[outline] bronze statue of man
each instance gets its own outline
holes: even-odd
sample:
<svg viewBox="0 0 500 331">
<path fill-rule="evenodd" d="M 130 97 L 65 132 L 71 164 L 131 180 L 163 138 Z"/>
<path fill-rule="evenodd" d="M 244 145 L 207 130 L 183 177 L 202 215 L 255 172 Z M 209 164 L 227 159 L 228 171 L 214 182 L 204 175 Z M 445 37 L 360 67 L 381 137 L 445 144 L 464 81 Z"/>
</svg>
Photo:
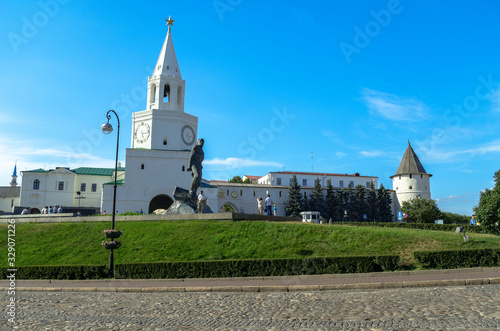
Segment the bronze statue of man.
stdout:
<svg viewBox="0 0 500 331">
<path fill-rule="evenodd" d="M 192 172 L 192 180 L 190 189 L 189 194 L 192 199 L 196 198 L 196 194 L 201 182 L 202 176 L 202 163 L 204 159 L 204 150 L 203 152 L 204 140 L 202 139 L 198 139 L 197 143 L 192 149 L 189 161 L 189 166 L 187 170 Z"/>
</svg>

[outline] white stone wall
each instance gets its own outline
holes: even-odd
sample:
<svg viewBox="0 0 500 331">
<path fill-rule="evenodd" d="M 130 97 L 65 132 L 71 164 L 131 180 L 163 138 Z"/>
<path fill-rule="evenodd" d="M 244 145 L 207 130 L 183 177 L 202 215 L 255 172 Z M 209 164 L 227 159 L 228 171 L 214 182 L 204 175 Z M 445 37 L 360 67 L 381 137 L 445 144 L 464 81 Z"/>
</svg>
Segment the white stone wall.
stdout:
<svg viewBox="0 0 500 331">
<path fill-rule="evenodd" d="M 419 196 L 423 198 L 431 199 L 430 184 L 430 176 L 427 174 L 406 174 L 402 175 L 396 175 L 392 178 L 393 180 L 393 189 L 396 193 L 399 207 L 403 204 L 404 201 L 408 201 Z"/>
</svg>

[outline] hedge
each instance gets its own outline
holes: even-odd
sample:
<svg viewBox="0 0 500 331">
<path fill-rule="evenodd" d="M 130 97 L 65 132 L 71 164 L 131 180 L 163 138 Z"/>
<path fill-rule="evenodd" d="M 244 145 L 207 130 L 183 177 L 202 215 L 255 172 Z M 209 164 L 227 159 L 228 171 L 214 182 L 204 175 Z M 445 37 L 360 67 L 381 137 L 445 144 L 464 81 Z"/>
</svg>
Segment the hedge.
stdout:
<svg viewBox="0 0 500 331">
<path fill-rule="evenodd" d="M 399 256 L 361 256 L 357 257 L 323 257 L 299 259 L 274 259 L 240 260 L 194 261 L 115 264 L 115 277 L 125 279 L 162 279 L 185 278 L 208 278 L 266 276 L 304 275 L 323 274 L 350 273 L 363 273 L 383 271 L 392 271 L 398 269 Z M 17 267 L 16 279 L 98 279 L 107 277 L 107 266 L 103 265 L 80 266 L 31 266 Z M 9 273 L 6 268 L 2 268 L 3 280 Z"/>
<path fill-rule="evenodd" d="M 444 224 L 422 223 L 407 223 L 385 222 L 333 222 L 334 225 L 363 226 L 382 227 L 399 228 L 418 229 L 427 230 L 450 231 L 455 231 L 456 227 L 460 226 L 464 227 L 466 233 L 481 233 L 488 234 L 484 227 L 471 225 L 461 224 L 451 225 L 453 224 Z"/>
<path fill-rule="evenodd" d="M 500 249 L 480 249 L 478 250 L 469 250 L 447 251 L 436 251 L 414 252 L 415 261 L 425 269 L 450 269 L 459 268 L 482 267 L 487 267 L 500 266 Z"/>
</svg>

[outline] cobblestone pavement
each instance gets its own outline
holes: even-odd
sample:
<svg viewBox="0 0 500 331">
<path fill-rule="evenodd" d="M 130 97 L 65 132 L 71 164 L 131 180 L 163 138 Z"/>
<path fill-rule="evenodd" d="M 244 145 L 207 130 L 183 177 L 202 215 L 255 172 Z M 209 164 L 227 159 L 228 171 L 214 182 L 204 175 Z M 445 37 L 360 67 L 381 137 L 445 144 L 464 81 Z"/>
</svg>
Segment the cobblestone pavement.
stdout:
<svg viewBox="0 0 500 331">
<path fill-rule="evenodd" d="M 500 285 L 466 286 L 353 290 L 314 292 L 204 293 L 200 292 L 168 293 L 55 292 L 16 291 L 16 325 L 7 321 L 7 310 L 2 308 L 4 316 L 0 323 L 0 330 L 18 329 L 23 330 L 252 330 L 469 330 L 500 330 Z M 0 294 L 2 302 L 7 302 L 7 293 L 3 290 Z"/>
</svg>

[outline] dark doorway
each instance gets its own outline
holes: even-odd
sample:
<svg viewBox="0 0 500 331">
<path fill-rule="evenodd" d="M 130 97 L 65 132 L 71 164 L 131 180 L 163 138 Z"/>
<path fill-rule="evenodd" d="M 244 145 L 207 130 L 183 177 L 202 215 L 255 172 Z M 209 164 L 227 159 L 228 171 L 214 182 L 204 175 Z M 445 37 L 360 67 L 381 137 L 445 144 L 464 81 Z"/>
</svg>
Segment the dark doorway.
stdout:
<svg viewBox="0 0 500 331">
<path fill-rule="evenodd" d="M 160 209 L 168 209 L 173 202 L 172 198 L 165 194 L 162 194 L 155 196 L 151 201 L 149 205 L 149 209 L 148 213 L 150 214 L 154 212 L 155 210 Z"/>
</svg>

